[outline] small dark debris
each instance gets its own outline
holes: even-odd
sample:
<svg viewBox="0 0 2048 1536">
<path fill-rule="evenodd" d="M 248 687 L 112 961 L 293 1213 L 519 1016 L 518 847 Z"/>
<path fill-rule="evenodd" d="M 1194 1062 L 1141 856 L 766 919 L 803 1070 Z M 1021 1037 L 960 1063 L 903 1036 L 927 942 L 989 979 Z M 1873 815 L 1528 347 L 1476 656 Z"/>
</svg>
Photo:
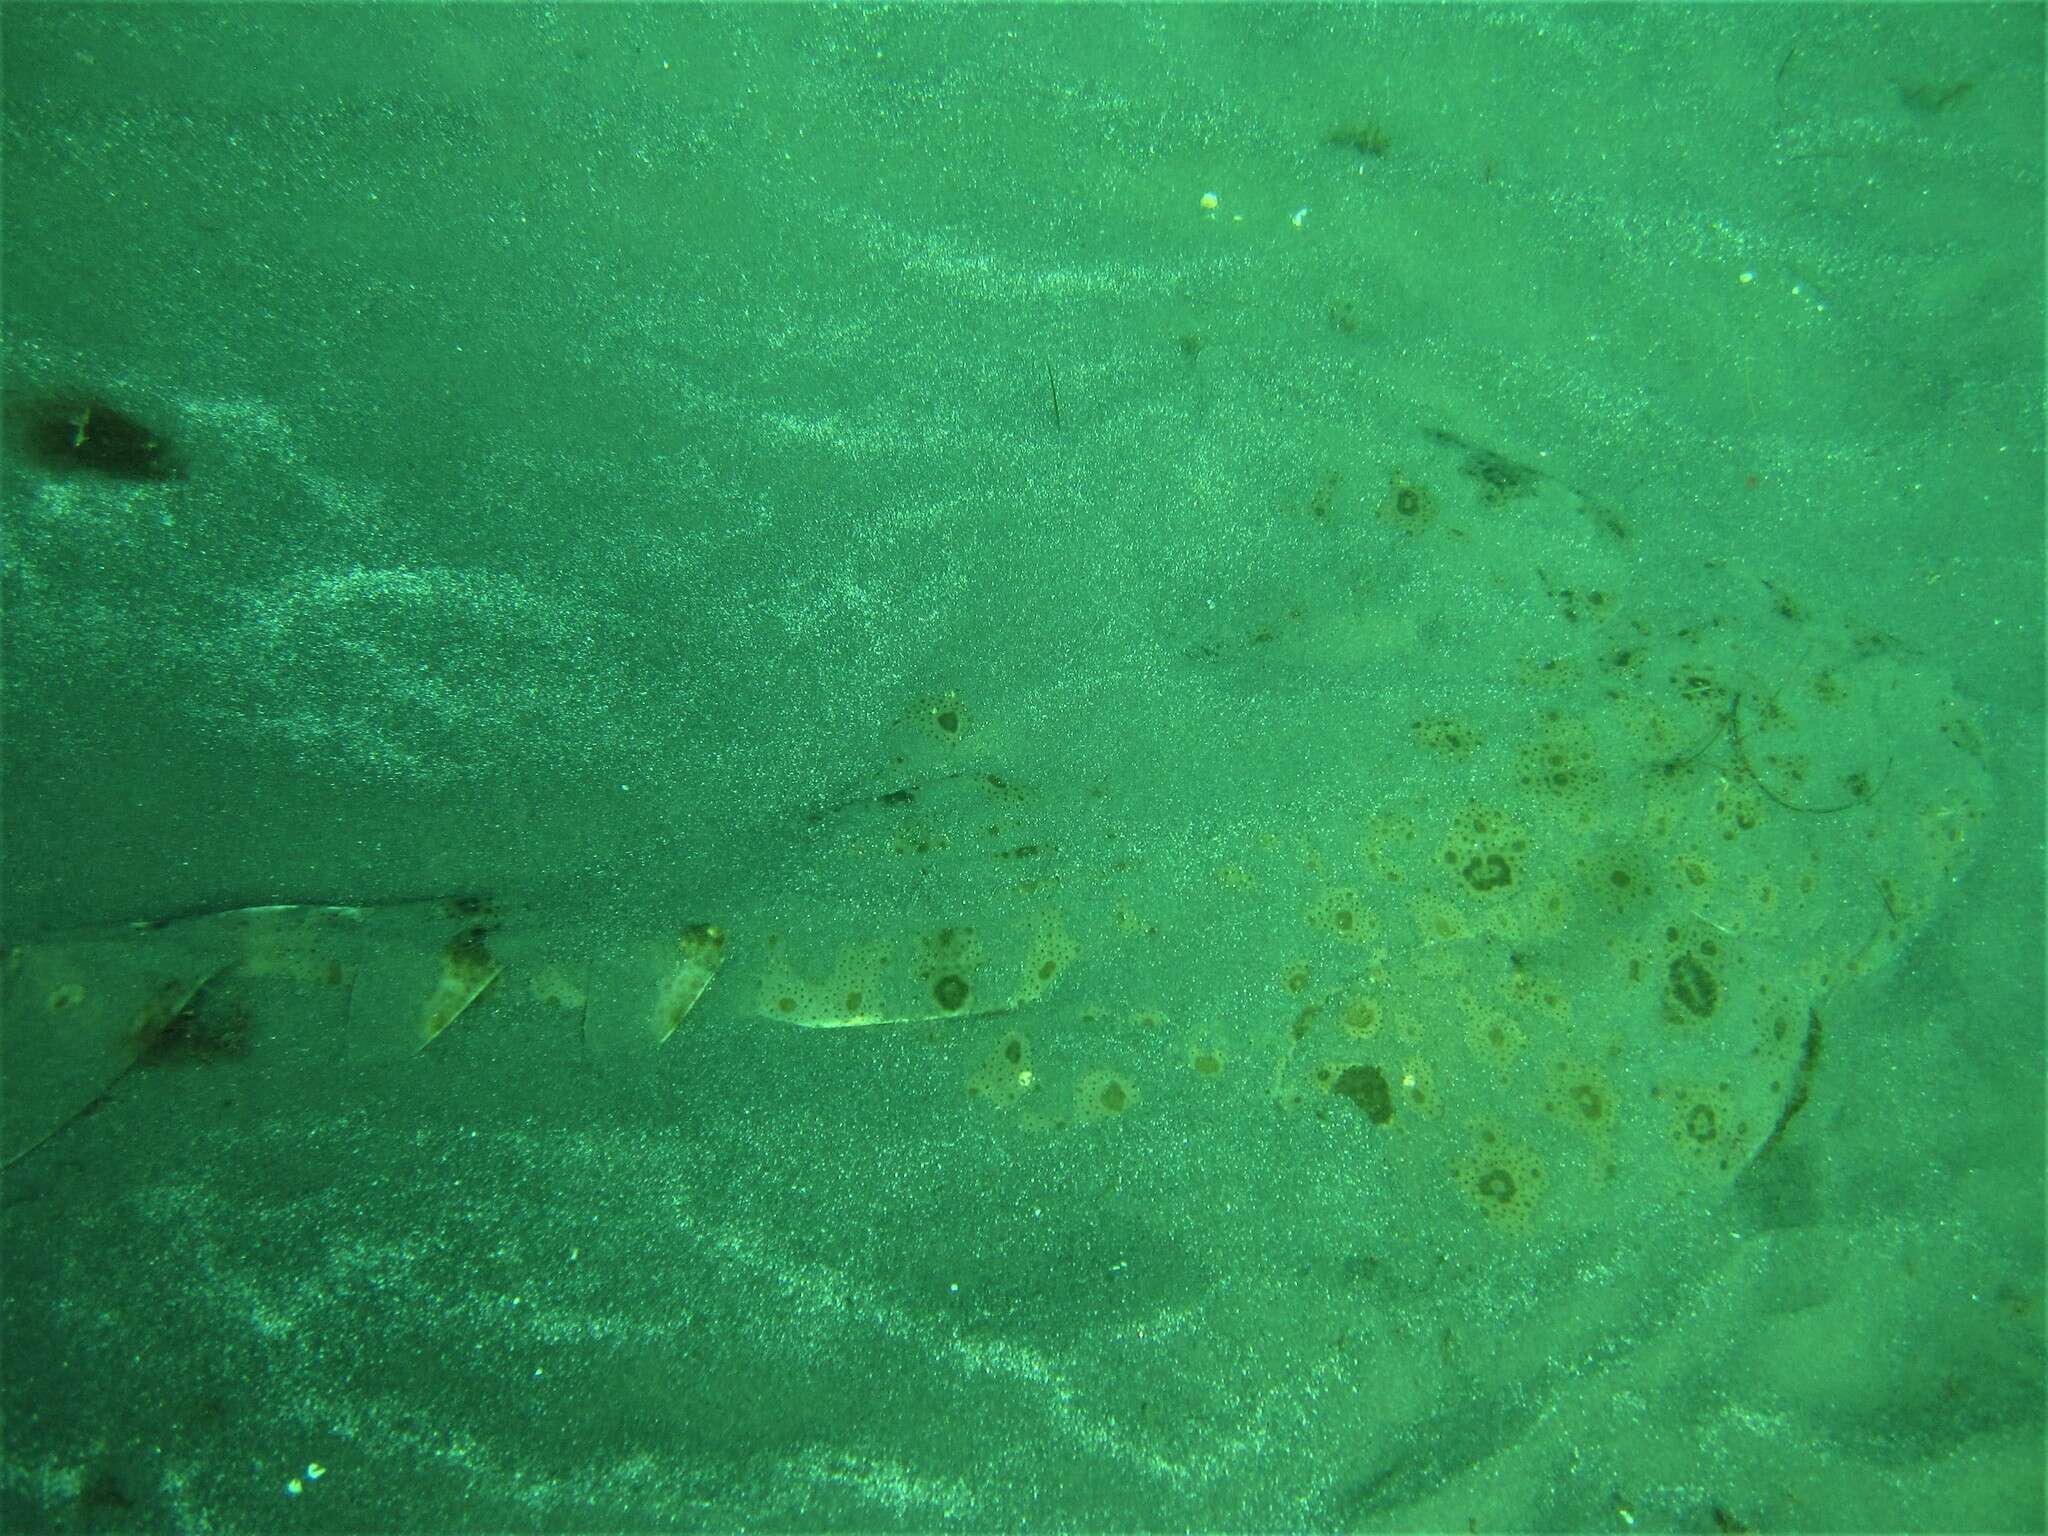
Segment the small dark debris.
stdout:
<svg viewBox="0 0 2048 1536">
<path fill-rule="evenodd" d="M 1911 111 L 1930 116 L 1941 112 L 1963 99 L 1973 88 L 1974 81 L 1942 82 L 1898 82 L 1900 102 Z"/>
<path fill-rule="evenodd" d="M 1349 150 L 1364 158 L 1383 158 L 1391 146 L 1390 138 L 1382 126 L 1374 121 L 1341 124 L 1332 128 L 1324 137 L 1325 146 Z"/>
<path fill-rule="evenodd" d="M 82 1484 L 77 1498 L 78 1512 L 88 1530 L 123 1528 L 129 1525 L 137 1514 L 136 1501 L 112 1466 L 102 1464 L 92 1470 Z"/>
<path fill-rule="evenodd" d="M 24 411 L 24 439 L 29 458 L 40 468 L 54 472 L 90 472 L 129 481 L 162 481 L 181 477 L 184 471 L 169 441 L 136 418 L 96 397 L 60 396 L 29 402 Z"/>
</svg>

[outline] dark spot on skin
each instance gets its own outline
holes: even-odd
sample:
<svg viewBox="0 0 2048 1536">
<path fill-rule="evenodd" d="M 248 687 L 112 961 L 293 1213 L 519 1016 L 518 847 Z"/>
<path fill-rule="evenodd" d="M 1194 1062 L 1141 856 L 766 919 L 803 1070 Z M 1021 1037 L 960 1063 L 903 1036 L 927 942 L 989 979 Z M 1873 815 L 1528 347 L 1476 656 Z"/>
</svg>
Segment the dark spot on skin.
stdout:
<svg viewBox="0 0 2048 1536">
<path fill-rule="evenodd" d="M 1391 1121 L 1394 1111 L 1391 1091 L 1383 1074 L 1373 1066 L 1360 1064 L 1348 1067 L 1336 1078 L 1332 1091 L 1351 1100 L 1372 1123 L 1383 1126 Z"/>
<path fill-rule="evenodd" d="M 1713 974 L 1690 952 L 1677 955 L 1669 964 L 1669 992 L 1684 1008 L 1696 1017 L 1705 1018 L 1714 1013 L 1718 1000 L 1718 985 Z"/>
<path fill-rule="evenodd" d="M 1512 870 L 1506 859 L 1497 854 L 1472 856 L 1465 864 L 1461 872 L 1466 882 L 1472 889 L 1483 892 L 1503 889 L 1512 883 Z"/>
</svg>

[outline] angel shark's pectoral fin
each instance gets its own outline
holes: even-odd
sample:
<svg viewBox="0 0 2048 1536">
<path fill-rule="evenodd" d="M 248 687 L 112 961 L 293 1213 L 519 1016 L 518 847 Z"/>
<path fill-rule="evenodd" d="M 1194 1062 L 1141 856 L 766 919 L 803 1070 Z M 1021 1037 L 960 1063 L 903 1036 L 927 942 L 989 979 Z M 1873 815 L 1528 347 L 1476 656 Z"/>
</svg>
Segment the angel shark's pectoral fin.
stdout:
<svg viewBox="0 0 2048 1536">
<path fill-rule="evenodd" d="M 187 1009 L 230 959 L 218 943 L 175 941 L 155 943 L 137 929 L 114 934 L 15 946 L 0 964 L 0 1125 L 0 1166 L 16 1162 L 94 1106 Z"/>
</svg>

